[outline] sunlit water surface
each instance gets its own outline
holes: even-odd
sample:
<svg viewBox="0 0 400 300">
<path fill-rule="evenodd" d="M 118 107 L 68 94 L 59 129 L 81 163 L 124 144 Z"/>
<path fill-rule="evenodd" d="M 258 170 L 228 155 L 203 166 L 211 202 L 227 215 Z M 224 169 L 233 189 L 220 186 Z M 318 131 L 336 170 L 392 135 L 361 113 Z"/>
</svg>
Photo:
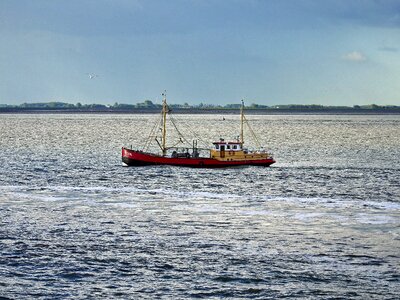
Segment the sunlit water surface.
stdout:
<svg viewBox="0 0 400 300">
<path fill-rule="evenodd" d="M 0 115 L 0 296 L 12 299 L 49 298 L 119 298 L 123 299 L 164 298 L 244 298 L 263 299 L 285 297 L 291 298 L 356 299 L 398 299 L 400 288 L 400 116 L 248 116 L 262 144 L 272 151 L 277 162 L 271 168 L 251 167 L 211 170 L 170 167 L 122 167 L 120 153 L 122 145 L 138 148 L 144 143 L 157 115 L 41 115 Z M 191 138 L 194 131 L 203 142 L 211 142 L 223 137 L 230 139 L 238 135 L 238 116 L 206 115 L 178 115 L 174 118 L 183 126 L 180 130 Z M 245 142 L 256 144 L 247 133 Z M 176 136 L 169 136 L 172 143 Z"/>
</svg>

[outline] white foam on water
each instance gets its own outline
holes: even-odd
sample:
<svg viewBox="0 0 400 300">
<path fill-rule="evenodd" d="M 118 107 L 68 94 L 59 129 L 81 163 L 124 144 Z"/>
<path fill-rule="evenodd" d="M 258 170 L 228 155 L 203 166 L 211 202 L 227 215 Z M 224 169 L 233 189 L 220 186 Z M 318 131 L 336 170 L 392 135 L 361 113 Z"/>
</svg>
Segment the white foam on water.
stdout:
<svg viewBox="0 0 400 300">
<path fill-rule="evenodd" d="M 53 191 L 71 191 L 92 192 L 112 192 L 110 193 L 123 191 L 126 192 L 139 192 L 148 191 L 146 190 L 142 190 L 137 188 L 129 187 L 119 187 L 117 188 L 100 186 L 90 187 L 82 187 L 62 186 L 45 186 L 47 187 L 42 187 Z"/>
<path fill-rule="evenodd" d="M 342 225 L 348 225 L 348 224 L 352 222 L 350 222 L 350 218 L 347 216 L 345 216 L 337 214 L 331 214 L 330 217 L 336 221 L 337 221 Z"/>
<path fill-rule="evenodd" d="M 364 204 L 362 205 L 367 205 L 377 209 L 388 210 L 400 210 L 400 203 L 390 202 L 383 202 L 371 201 L 367 201 L 362 203 Z"/>
<path fill-rule="evenodd" d="M 271 211 L 261 210 L 242 210 L 238 212 L 243 215 L 254 216 L 277 216 L 277 214 Z"/>
<path fill-rule="evenodd" d="M 68 186 L 39 186 L 36 187 L 12 185 L 14 186 L 0 186 L 0 193 L 8 198 L 12 198 L 28 200 L 55 201 L 86 201 L 90 200 L 101 205 L 101 201 L 105 199 L 114 199 L 118 197 L 120 203 L 127 203 L 129 208 L 133 201 L 137 202 L 148 201 L 187 201 L 193 205 L 193 202 L 215 200 L 219 201 L 224 200 L 235 203 L 239 206 L 248 205 L 267 205 L 269 209 L 274 211 L 283 210 L 295 210 L 299 209 L 306 210 L 334 210 L 339 215 L 336 217 L 330 216 L 339 220 L 342 216 L 342 211 L 368 211 L 372 209 L 378 209 L 383 211 L 396 212 L 400 210 L 400 203 L 393 202 L 365 201 L 354 199 L 337 199 L 317 197 L 310 198 L 302 197 L 289 197 L 257 195 L 243 195 L 222 193 L 205 191 L 179 191 L 168 188 L 149 189 L 133 187 L 116 187 L 96 186 L 90 187 Z M 308 214 L 307 216 L 298 215 L 296 218 L 306 220 L 317 218 L 317 215 Z M 262 212 L 255 210 L 246 211 L 242 210 L 244 214 L 266 214 L 271 213 L 266 211 Z M 214 210 L 223 210 L 224 208 L 211 208 Z M 383 222 L 385 221 L 373 220 L 368 222 Z M 165 199 L 154 198 L 161 195 Z M 127 202 L 120 202 L 126 198 Z"/>
<path fill-rule="evenodd" d="M 365 214 L 358 214 L 355 218 L 355 219 L 358 223 L 365 224 L 372 224 L 377 225 L 381 224 L 398 223 L 400 222 L 399 219 L 395 219 L 394 217 L 390 216 L 383 215 Z"/>
<path fill-rule="evenodd" d="M 50 195 L 42 195 L 32 196 L 30 195 L 26 197 L 33 200 L 37 200 L 46 202 L 50 202 L 67 201 L 72 200 L 65 197 L 54 196 Z"/>
<path fill-rule="evenodd" d="M 136 204 L 132 203 L 121 202 L 117 202 L 113 203 L 109 202 L 107 203 L 103 203 L 104 205 L 116 207 L 131 209 L 132 208 L 137 208 L 140 207 Z"/>
<path fill-rule="evenodd" d="M 192 211 L 203 213 L 213 213 L 220 212 L 224 210 L 224 208 L 219 206 L 215 206 L 199 205 L 201 206 L 196 206 L 191 208 Z M 183 210 L 187 210 L 187 207 L 186 209 Z"/>
<path fill-rule="evenodd" d="M 292 216 L 292 218 L 302 221 L 307 222 L 313 221 L 318 219 L 322 219 L 320 218 L 325 217 L 326 214 L 320 213 L 309 213 L 303 212 L 301 213 L 297 213 Z"/>
<path fill-rule="evenodd" d="M 9 185 L 5 186 L 0 186 L 0 191 L 14 190 L 18 189 L 29 188 L 28 186 L 20 186 Z"/>
<path fill-rule="evenodd" d="M 12 192 L 8 193 L 10 197 L 8 198 L 12 198 L 17 200 L 30 201 L 34 200 L 35 201 L 53 202 L 60 201 L 65 201 L 72 200 L 65 197 L 60 196 L 50 195 L 33 194 L 29 193 L 29 194 L 21 192 Z"/>
</svg>

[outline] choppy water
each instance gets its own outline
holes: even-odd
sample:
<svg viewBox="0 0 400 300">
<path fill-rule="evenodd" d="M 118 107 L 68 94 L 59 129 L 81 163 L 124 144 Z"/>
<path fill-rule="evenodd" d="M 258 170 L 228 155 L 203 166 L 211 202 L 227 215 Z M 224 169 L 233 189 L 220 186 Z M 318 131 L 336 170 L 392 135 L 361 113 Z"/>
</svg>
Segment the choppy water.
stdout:
<svg viewBox="0 0 400 300">
<path fill-rule="evenodd" d="M 125 168 L 121 166 L 120 146 L 143 143 L 155 116 L 148 115 L 0 115 L 0 296 L 11 299 L 50 298 L 119 298 L 123 299 L 162 298 L 235 298 L 272 299 L 281 297 L 315 299 L 398 299 L 400 287 L 400 116 L 248 116 L 264 144 L 274 152 L 277 163 L 270 168 L 251 167 L 211 170 L 164 167 Z M 206 141 L 216 140 L 225 132 L 228 138 L 238 135 L 237 116 L 205 115 L 177 115 L 176 119 L 189 125 Z"/>
</svg>

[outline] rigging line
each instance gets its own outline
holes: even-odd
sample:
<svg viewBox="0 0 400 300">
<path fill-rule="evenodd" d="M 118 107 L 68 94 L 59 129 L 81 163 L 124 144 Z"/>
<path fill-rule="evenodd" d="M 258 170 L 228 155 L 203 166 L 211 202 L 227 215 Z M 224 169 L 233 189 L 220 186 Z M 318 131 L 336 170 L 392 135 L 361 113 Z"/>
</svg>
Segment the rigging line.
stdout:
<svg viewBox="0 0 400 300">
<path fill-rule="evenodd" d="M 150 131 L 146 138 L 145 142 L 142 148 L 142 151 L 147 151 L 149 140 L 151 138 L 149 137 L 153 135 L 154 128 L 156 125 L 157 124 L 153 125 L 153 126 Z"/>
<path fill-rule="evenodd" d="M 195 132 L 187 123 L 183 122 L 182 121 L 183 127 L 184 127 L 188 130 L 191 135 L 196 138 L 197 141 L 200 142 L 200 143 L 203 148 L 207 148 L 209 147 L 209 143 L 206 142 L 199 137 L 200 135 Z M 191 144 L 190 142 L 189 144 Z"/>
<path fill-rule="evenodd" d="M 186 126 L 186 128 L 189 132 L 191 134 L 196 137 L 200 136 L 187 124 L 183 122 L 182 123 L 185 128 Z M 199 138 L 196 139 L 201 142 L 205 149 L 206 148 L 208 147 L 208 143 L 204 142 L 205 141 Z"/>
<path fill-rule="evenodd" d="M 159 127 L 161 122 L 160 119 L 157 119 L 152 128 L 149 135 L 148 135 L 147 139 L 143 148 L 143 151 L 147 151 L 151 143 L 153 137 L 157 135 L 156 134 L 157 127 Z"/>
<path fill-rule="evenodd" d="M 147 138 L 146 143 L 143 148 L 143 151 L 147 151 L 149 147 L 151 142 L 151 138 L 155 136 L 155 132 L 157 127 L 159 127 L 159 121 L 156 121 L 151 130 L 150 133 Z"/>
<path fill-rule="evenodd" d="M 176 125 L 174 118 L 171 116 L 170 115 L 170 119 L 172 123 L 173 124 L 175 129 L 178 133 L 178 134 L 184 141 L 190 145 L 190 143 L 188 141 L 179 130 L 177 126 Z"/>
<path fill-rule="evenodd" d="M 173 148 L 177 148 L 177 147 L 181 142 L 182 144 L 182 142 L 181 138 L 178 142 L 170 147 L 166 148 L 168 149 Z M 181 147 L 184 148 L 186 147 Z"/>
<path fill-rule="evenodd" d="M 243 116 L 247 126 L 248 126 L 249 129 L 251 134 L 255 140 L 258 147 L 261 148 L 262 148 L 261 144 L 258 139 L 249 123 L 246 117 L 244 116 Z"/>
</svg>

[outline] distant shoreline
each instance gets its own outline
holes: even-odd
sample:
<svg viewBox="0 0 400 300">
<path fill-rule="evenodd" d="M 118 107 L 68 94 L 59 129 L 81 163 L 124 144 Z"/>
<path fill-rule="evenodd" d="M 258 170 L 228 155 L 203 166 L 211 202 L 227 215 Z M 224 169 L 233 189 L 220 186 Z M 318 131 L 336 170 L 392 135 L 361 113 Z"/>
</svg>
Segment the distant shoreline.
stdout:
<svg viewBox="0 0 400 300">
<path fill-rule="evenodd" d="M 357 109 L 353 108 L 343 109 L 293 109 L 280 109 L 276 108 L 272 109 L 246 109 L 246 114 L 251 115 L 400 115 L 400 109 Z M 155 109 L 148 108 L 144 109 L 61 109 L 43 109 L 21 108 L 0 108 L 0 114 L 156 114 L 160 112 L 159 108 Z M 178 108 L 170 110 L 175 114 L 216 114 L 225 115 L 238 114 L 239 110 L 237 109 L 205 109 L 207 108 L 200 109 L 192 108 L 188 109 Z"/>
<path fill-rule="evenodd" d="M 63 102 L 50 102 L 24 103 L 20 105 L 0 105 L 0 113 L 22 113 L 33 114 L 44 113 L 67 114 L 150 114 L 159 113 L 163 107 L 159 104 L 155 104 L 150 99 L 143 102 L 134 104 L 121 104 L 117 102 L 112 105 L 96 104 L 84 104 L 78 103 L 74 104 Z M 377 115 L 396 114 L 400 114 L 400 106 L 390 105 L 381 106 L 374 104 L 367 105 L 341 106 L 327 106 L 315 104 L 306 105 L 302 104 L 294 104 L 269 106 L 256 104 L 252 103 L 251 105 L 245 107 L 246 114 L 277 115 L 282 114 L 292 115 L 295 114 L 316 114 L 339 115 L 343 114 L 352 115 L 369 115 L 373 114 Z M 241 108 L 242 104 L 229 104 L 223 105 L 207 104 L 191 105 L 186 103 L 182 104 L 168 104 L 169 109 L 176 114 L 221 114 L 225 115 L 234 114 L 238 114 Z"/>
</svg>

